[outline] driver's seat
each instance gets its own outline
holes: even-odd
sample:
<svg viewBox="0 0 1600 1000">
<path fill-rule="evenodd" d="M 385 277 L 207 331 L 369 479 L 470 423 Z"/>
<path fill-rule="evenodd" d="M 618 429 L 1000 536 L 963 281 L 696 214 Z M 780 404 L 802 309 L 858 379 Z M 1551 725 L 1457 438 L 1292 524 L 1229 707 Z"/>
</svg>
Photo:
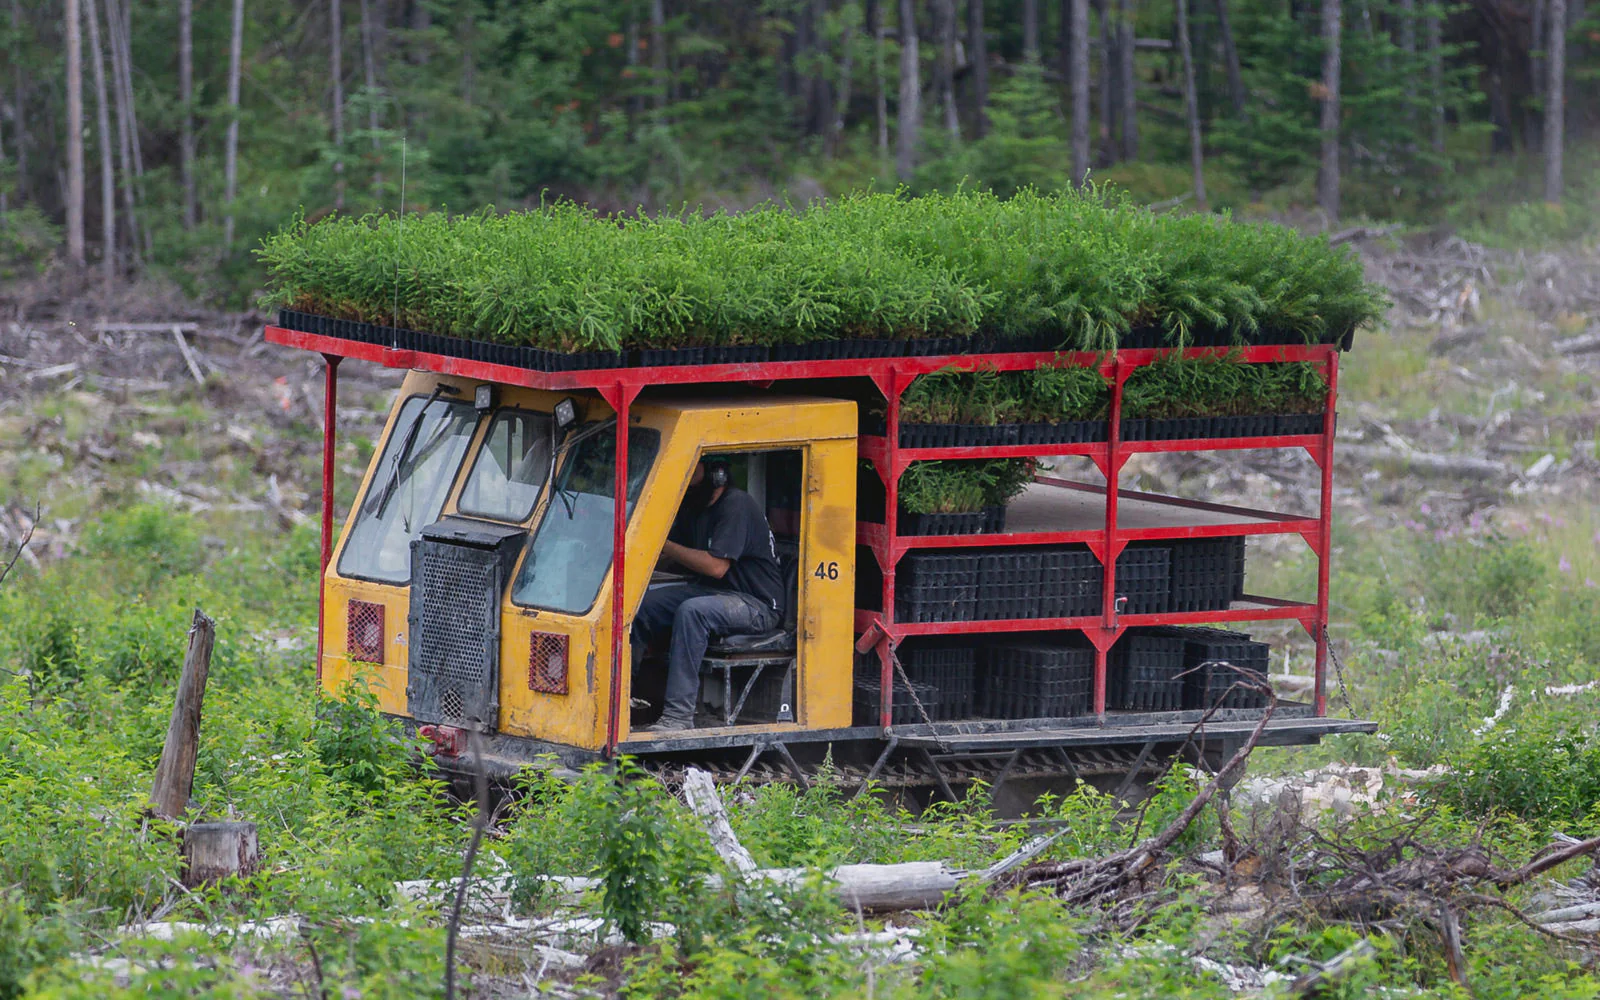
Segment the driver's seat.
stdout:
<svg viewBox="0 0 1600 1000">
<path fill-rule="evenodd" d="M 794 722 L 794 685 L 796 661 L 796 634 L 795 629 L 799 565 L 797 543 L 785 540 L 777 542 L 780 573 L 789 590 L 784 623 L 780 628 L 761 634 L 737 634 L 713 638 L 700 665 L 701 675 L 720 680 L 720 708 L 724 726 L 735 726 L 754 692 L 765 678 L 755 705 L 751 704 L 752 713 L 760 717 L 753 722 Z M 734 672 L 747 673 L 736 693 Z M 703 684 L 701 699 L 706 702 Z"/>
</svg>

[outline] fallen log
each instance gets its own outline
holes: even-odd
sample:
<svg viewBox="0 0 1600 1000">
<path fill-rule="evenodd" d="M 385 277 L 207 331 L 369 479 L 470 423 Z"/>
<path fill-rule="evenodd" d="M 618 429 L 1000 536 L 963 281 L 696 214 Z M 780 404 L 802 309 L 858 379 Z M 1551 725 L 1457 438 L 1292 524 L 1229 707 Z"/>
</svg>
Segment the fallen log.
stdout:
<svg viewBox="0 0 1600 1000">
<path fill-rule="evenodd" d="M 1380 446 L 1340 444 L 1335 453 L 1338 458 L 1370 465 L 1389 464 L 1417 474 L 1467 478 L 1484 478 L 1496 480 L 1514 480 L 1520 477 L 1518 471 L 1505 463 L 1469 455 L 1449 455 L 1417 451 L 1404 451 Z"/>
<path fill-rule="evenodd" d="M 1556 341 L 1553 346 L 1556 352 L 1563 355 L 1573 355 L 1600 351 L 1600 330 L 1574 337 Z"/>
</svg>

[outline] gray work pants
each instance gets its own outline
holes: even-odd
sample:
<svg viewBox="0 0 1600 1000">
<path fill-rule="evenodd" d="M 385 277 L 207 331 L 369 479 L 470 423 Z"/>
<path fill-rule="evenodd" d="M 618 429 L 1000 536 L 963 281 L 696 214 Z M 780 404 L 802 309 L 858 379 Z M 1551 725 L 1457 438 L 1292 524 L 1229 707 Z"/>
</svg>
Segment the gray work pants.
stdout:
<svg viewBox="0 0 1600 1000">
<path fill-rule="evenodd" d="M 686 583 L 650 588 L 644 597 L 633 625 L 636 634 L 647 643 L 670 629 L 671 637 L 663 717 L 693 720 L 699 692 L 699 667 L 712 638 L 733 635 L 756 635 L 772 631 L 781 625 L 777 611 L 751 595 L 692 583 Z"/>
</svg>

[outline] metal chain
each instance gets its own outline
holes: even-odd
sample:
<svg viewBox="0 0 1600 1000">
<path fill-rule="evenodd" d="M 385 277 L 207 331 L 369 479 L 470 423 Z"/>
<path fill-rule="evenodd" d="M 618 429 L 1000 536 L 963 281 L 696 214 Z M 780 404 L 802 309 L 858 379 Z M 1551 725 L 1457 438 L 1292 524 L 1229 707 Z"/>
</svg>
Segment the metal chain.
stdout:
<svg viewBox="0 0 1600 1000">
<path fill-rule="evenodd" d="M 909 695 L 924 723 L 933 726 L 933 721 L 920 700 L 894 649 L 891 647 L 889 654 L 894 665 L 895 670 L 900 680 L 906 687 Z M 891 701 L 892 699 L 892 684 L 891 686 Z"/>
<path fill-rule="evenodd" d="M 1334 666 L 1336 679 L 1341 697 L 1349 714 L 1354 715 L 1353 705 L 1346 684 L 1341 660 L 1334 647 L 1326 625 L 1323 628 L 1323 638 L 1328 655 Z"/>
</svg>

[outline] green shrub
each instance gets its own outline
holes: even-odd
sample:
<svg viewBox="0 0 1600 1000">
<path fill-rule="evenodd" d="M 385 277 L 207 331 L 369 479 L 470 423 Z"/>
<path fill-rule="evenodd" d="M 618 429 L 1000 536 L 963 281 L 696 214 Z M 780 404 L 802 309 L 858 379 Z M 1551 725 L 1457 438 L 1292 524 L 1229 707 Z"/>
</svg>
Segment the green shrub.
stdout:
<svg viewBox="0 0 1600 1000">
<path fill-rule="evenodd" d="M 1589 712 L 1570 707 L 1546 705 L 1524 707 L 1511 722 L 1503 722 L 1483 738 L 1446 759 L 1447 772 L 1434 789 L 1440 798 L 1472 816 L 1510 814 L 1530 823 L 1550 823 L 1570 833 L 1591 831 L 1600 817 L 1600 747 Z"/>
<path fill-rule="evenodd" d="M 991 425 L 1016 422 L 1052 423 L 1104 418 L 1109 402 L 1109 384 L 1096 366 L 1040 363 L 1033 371 L 1001 372 L 983 368 L 963 371 L 954 365 L 916 378 L 901 397 L 900 422 L 904 423 Z"/>
</svg>

